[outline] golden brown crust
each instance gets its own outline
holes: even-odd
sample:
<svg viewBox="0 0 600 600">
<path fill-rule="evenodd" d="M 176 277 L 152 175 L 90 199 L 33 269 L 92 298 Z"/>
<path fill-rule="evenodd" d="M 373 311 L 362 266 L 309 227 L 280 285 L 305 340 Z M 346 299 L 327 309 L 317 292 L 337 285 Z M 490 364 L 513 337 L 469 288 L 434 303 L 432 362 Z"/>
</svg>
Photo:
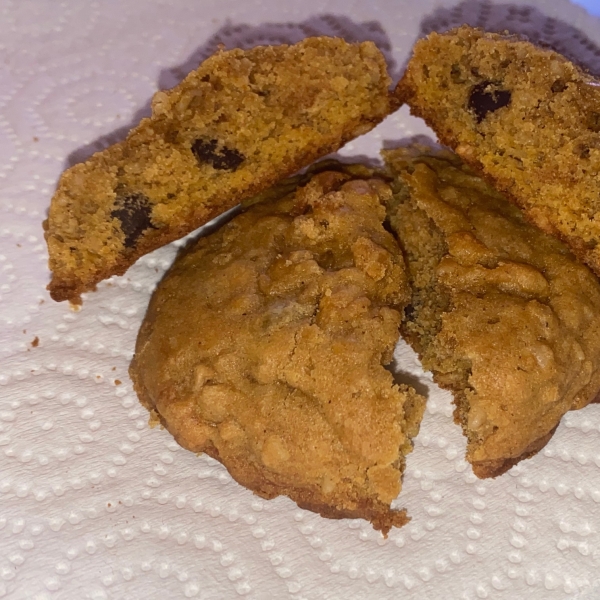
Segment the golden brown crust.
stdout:
<svg viewBox="0 0 600 600">
<path fill-rule="evenodd" d="M 397 339 L 400 313 L 409 295 L 399 247 L 382 225 L 385 214 L 381 201 L 392 193 L 382 178 L 359 178 L 351 166 L 314 175 L 305 186 L 279 200 L 258 202 L 222 228 L 184 251 L 155 292 L 140 331 L 130 372 L 138 396 L 183 447 L 195 452 L 206 452 L 224 464 L 235 480 L 267 499 L 283 493 L 302 506 L 331 518 L 365 518 L 384 533 L 407 522 L 406 513 L 389 507 L 400 490 L 405 455 L 411 450 L 423 410 L 424 399 L 407 386 L 396 386 L 390 373 L 381 365 L 389 363 Z"/>
<path fill-rule="evenodd" d="M 285 487 L 274 485 L 272 481 L 264 477 L 264 467 L 253 463 L 246 456 L 241 459 L 229 456 L 222 458 L 217 448 L 210 443 L 199 448 L 192 448 L 197 452 L 203 452 L 225 464 L 232 477 L 241 485 L 250 489 L 259 496 L 266 499 L 272 499 L 280 495 L 286 495 L 295 501 L 299 507 L 319 514 L 324 517 L 333 519 L 354 518 L 366 519 L 371 522 L 374 528 L 386 535 L 392 527 L 401 527 L 408 523 L 410 519 L 405 510 L 391 510 L 388 504 L 374 501 L 369 498 L 356 498 L 353 503 L 354 507 L 349 509 L 346 502 L 343 506 L 333 506 L 329 503 L 324 502 L 322 492 L 317 488 L 304 488 L 299 485 Z M 149 411 L 153 411 L 153 404 L 143 384 L 135 383 L 138 379 L 134 379 L 135 389 L 142 405 Z M 130 369 L 132 376 L 138 373 L 140 368 L 133 360 Z M 167 423 L 160 419 L 160 415 L 154 413 L 155 417 L 168 429 Z M 185 441 L 176 438 L 179 444 L 186 447 Z"/>
<path fill-rule="evenodd" d="M 394 199 L 389 204 L 390 221 L 404 249 L 414 293 L 403 323 L 403 334 L 420 356 L 424 367 L 433 371 L 436 383 L 454 392 L 456 421 L 468 438 L 467 457 L 478 477 L 496 477 L 519 461 L 534 454 L 548 441 L 564 412 L 592 403 L 600 388 L 600 283 L 588 269 L 577 262 L 564 245 L 527 224 L 521 212 L 506 202 L 504 198 L 475 175 L 453 154 L 417 146 L 383 153 L 396 178 Z"/>
<path fill-rule="evenodd" d="M 474 474 L 479 478 L 494 478 L 503 474 L 519 462 L 526 459 L 530 458 L 539 452 L 550 440 L 554 434 L 558 426 L 556 426 L 549 432 L 537 440 L 533 441 L 525 450 L 522 454 L 516 457 L 501 459 L 497 459 L 486 461 L 474 461 L 471 463 Z"/>
<path fill-rule="evenodd" d="M 390 82 L 383 56 L 371 42 L 349 44 L 338 38 L 310 38 L 292 46 L 258 47 L 247 51 L 237 50 L 216 53 L 171 91 L 160 91 L 154 96 L 152 117 L 144 120 L 121 142 L 66 171 L 61 177 L 44 227 L 52 278 L 48 288 L 54 300 L 76 300 L 104 278 L 124 273 L 139 257 L 190 232 L 230 208 L 371 129 L 398 106 L 388 89 Z"/>
<path fill-rule="evenodd" d="M 399 101 L 409 103 L 412 114 L 423 118 L 436 133 L 440 141 L 456 151 L 465 162 L 524 211 L 529 222 L 567 244 L 575 255 L 600 275 L 600 228 L 593 217 L 598 211 L 596 198 L 600 195 L 600 185 L 595 175 L 600 167 L 600 90 L 598 82 L 556 52 L 539 48 L 514 36 L 503 36 L 464 26 L 445 34 L 433 34 L 416 44 L 413 56 L 395 92 Z"/>
</svg>

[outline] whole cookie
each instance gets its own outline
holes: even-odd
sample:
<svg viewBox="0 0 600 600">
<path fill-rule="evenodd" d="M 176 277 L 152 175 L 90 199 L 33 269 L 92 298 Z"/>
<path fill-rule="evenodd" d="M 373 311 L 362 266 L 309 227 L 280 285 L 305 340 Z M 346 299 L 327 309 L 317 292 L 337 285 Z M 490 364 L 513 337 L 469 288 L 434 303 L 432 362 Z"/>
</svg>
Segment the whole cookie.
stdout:
<svg viewBox="0 0 600 600">
<path fill-rule="evenodd" d="M 260 202 L 190 248 L 177 261 L 156 290 L 140 332 L 130 373 L 141 401 L 174 436 L 180 445 L 194 452 L 205 452 L 222 462 L 237 481 L 267 499 L 284 493 L 302 506 L 328 517 L 362 517 L 384 532 L 407 521 L 406 513 L 389 508 L 400 491 L 405 457 L 418 430 L 424 399 L 407 386 L 398 386 L 383 365 L 390 363 L 408 290 L 402 257 L 394 238 L 381 226 L 386 213 L 381 201 L 392 193 L 383 180 L 358 178 L 348 172 L 327 171 L 314 176 L 307 185 L 278 200 Z"/>
</svg>

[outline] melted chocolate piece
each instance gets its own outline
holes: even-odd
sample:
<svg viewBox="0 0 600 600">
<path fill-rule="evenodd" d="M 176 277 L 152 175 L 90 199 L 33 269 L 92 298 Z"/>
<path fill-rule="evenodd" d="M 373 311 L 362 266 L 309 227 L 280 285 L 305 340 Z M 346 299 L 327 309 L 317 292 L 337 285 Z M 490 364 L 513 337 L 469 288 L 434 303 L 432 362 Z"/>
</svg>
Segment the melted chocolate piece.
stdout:
<svg viewBox="0 0 600 600">
<path fill-rule="evenodd" d="M 124 244 L 126 248 L 133 248 L 142 234 L 148 229 L 155 229 L 156 227 L 152 224 L 151 217 L 152 210 L 149 199 L 143 194 L 138 192 L 125 195 L 118 195 L 116 203 L 117 207 L 111 212 L 111 216 L 119 220 L 121 224 L 121 228 L 125 236 Z"/>
<path fill-rule="evenodd" d="M 476 114 L 477 123 L 481 123 L 484 118 L 491 112 L 495 111 L 510 104 L 511 98 L 511 92 L 507 90 L 497 89 L 498 84 L 490 81 L 485 81 L 474 86 L 471 90 L 468 102 L 468 108 Z"/>
<path fill-rule="evenodd" d="M 554 93 L 560 93 L 566 90 L 567 88 L 567 84 L 564 80 L 560 79 L 556 79 L 553 83 L 551 87 L 551 91 Z"/>
<path fill-rule="evenodd" d="M 235 171 L 245 159 L 244 155 L 235 149 L 224 146 L 220 149 L 217 149 L 219 142 L 215 139 L 208 140 L 198 139 L 191 145 L 191 150 L 199 163 L 210 163 L 215 169 Z"/>
</svg>

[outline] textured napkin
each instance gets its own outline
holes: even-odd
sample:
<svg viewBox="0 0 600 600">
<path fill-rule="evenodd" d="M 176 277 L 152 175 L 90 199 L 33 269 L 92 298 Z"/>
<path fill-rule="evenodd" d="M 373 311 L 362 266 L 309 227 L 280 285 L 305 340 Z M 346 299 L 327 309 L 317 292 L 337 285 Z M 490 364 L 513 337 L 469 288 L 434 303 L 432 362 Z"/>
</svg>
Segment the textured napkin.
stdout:
<svg viewBox="0 0 600 600">
<path fill-rule="evenodd" d="M 140 0 L 102 2 L 0 1 L 0 544 L 0 597 L 22 599 L 292 598 L 296 599 L 479 598 L 600 598 L 600 405 L 568 414 L 545 450 L 495 480 L 478 481 L 464 459 L 465 441 L 452 419 L 451 397 L 434 386 L 410 349 L 400 343 L 395 360 L 402 377 L 429 395 L 426 414 L 407 467 L 403 491 L 396 504 L 407 507 L 413 521 L 384 539 L 364 521 L 331 521 L 302 510 L 285 497 L 265 502 L 236 484 L 218 462 L 180 449 L 165 430 L 149 429 L 147 413 L 138 403 L 126 371 L 151 292 L 176 255 L 176 243 L 143 258 L 123 277 L 113 278 L 85 297 L 80 311 L 51 301 L 45 289 L 49 276 L 41 224 L 60 171 L 119 138 L 146 113 L 154 90 L 174 85 L 222 42 L 227 47 L 294 41 L 315 34 L 340 35 L 351 41 L 372 39 L 384 50 L 396 80 L 417 36 L 464 22 L 529 34 L 535 40 L 546 41 L 600 73 L 600 21 L 565 0 L 528 0 L 528 5 L 437 1 L 259 0 L 230 1 Z M 348 145 L 341 154 L 376 159 L 381 146 L 405 137 L 431 132 L 403 108 L 372 132 Z"/>
</svg>

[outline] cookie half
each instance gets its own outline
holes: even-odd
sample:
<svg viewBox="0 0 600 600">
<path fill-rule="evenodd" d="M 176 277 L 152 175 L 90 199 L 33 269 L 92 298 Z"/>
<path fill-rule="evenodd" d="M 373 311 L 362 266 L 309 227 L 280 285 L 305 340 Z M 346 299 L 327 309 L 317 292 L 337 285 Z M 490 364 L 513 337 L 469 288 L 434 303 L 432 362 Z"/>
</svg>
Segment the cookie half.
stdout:
<svg viewBox="0 0 600 600">
<path fill-rule="evenodd" d="M 412 113 L 422 117 L 434 130 L 442 143 L 452 148 L 469 164 L 524 211 L 529 221 L 568 244 L 573 253 L 600 275 L 600 181 L 597 174 L 600 169 L 600 82 L 555 52 L 537 47 L 515 36 L 504 36 L 464 26 L 444 34 L 433 33 L 416 44 L 405 74 L 395 90 L 399 100 L 410 105 Z"/>
<path fill-rule="evenodd" d="M 81 293 L 94 289 L 99 280 L 124 273 L 139 257 L 190 232 L 245 199 L 256 194 L 377 125 L 396 105 L 387 89 L 391 83 L 382 54 L 373 43 L 349 44 L 339 38 L 309 38 L 295 45 L 257 47 L 250 50 L 219 51 L 172 90 L 156 92 L 152 102 L 152 116 L 131 131 L 126 140 L 92 156 L 89 160 L 71 168 L 62 175 L 52 201 L 45 227 L 52 278 L 48 288 L 53 299 L 79 301 Z"/>
<path fill-rule="evenodd" d="M 194 452 L 205 452 L 222 462 L 237 481 L 266 499 L 285 494 L 301 506 L 331 518 L 365 518 L 383 533 L 408 521 L 405 511 L 389 507 L 400 491 L 406 453 L 410 452 L 423 413 L 424 399 L 408 386 L 398 386 L 385 366 L 391 361 L 409 291 L 401 252 L 392 235 L 383 228 L 385 209 L 381 200 L 391 197 L 390 187 L 379 178 L 358 178 L 349 171 L 317 173 L 305 186 L 279 200 L 259 202 L 208 237 L 201 239 L 181 255 L 155 291 L 140 331 L 130 373 L 141 401 L 182 446 Z"/>
<path fill-rule="evenodd" d="M 548 442 L 565 411 L 584 407 L 593 400 L 600 388 L 600 283 L 589 269 L 577 261 L 564 244 L 527 223 L 521 212 L 470 170 L 455 154 L 416 146 L 384 152 L 385 161 L 395 177 L 393 201 L 387 205 L 391 224 L 404 250 L 413 294 L 402 327 L 404 336 L 420 356 L 424 368 L 433 372 L 435 382 L 454 393 L 456 422 L 460 424 L 467 439 L 467 458 L 479 478 L 498 476 L 523 459 L 535 454 Z"/>
</svg>

